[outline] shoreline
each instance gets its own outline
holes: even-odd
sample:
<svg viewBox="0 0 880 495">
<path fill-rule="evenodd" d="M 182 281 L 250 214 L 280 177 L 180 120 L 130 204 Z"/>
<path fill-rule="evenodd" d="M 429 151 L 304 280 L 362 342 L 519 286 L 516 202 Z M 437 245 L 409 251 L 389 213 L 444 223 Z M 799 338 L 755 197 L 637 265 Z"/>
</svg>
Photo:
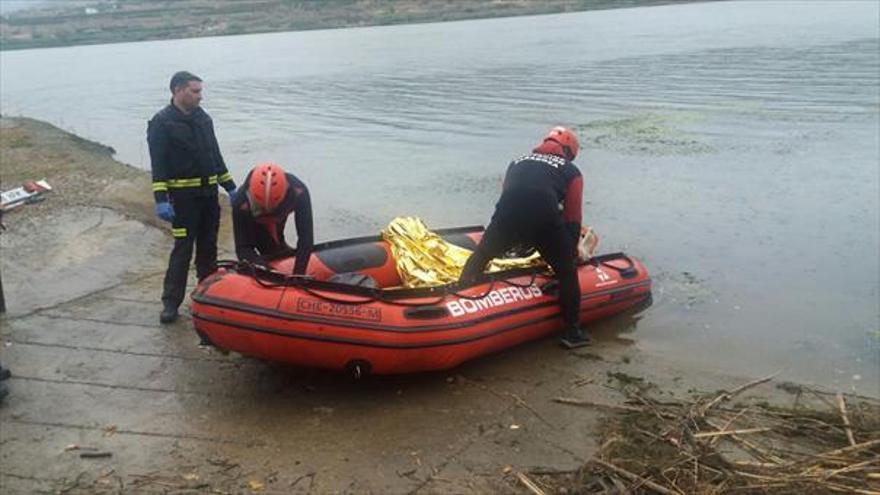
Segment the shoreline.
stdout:
<svg viewBox="0 0 880 495">
<path fill-rule="evenodd" d="M 204 0 L 185 0 L 173 8 L 145 0 L 130 1 L 121 7 L 115 3 L 96 1 L 90 11 L 81 6 L 49 7 L 10 13 L 0 18 L 0 51 L 5 51 L 146 41 L 320 30 L 488 19 L 681 4 L 721 0 L 502 0 L 479 6 L 466 0 L 401 0 L 392 4 L 375 0 L 356 2 L 352 5 L 313 4 L 307 1 L 264 1 L 245 9 L 230 0 L 224 0 L 211 7 L 206 6 Z"/>
<path fill-rule="evenodd" d="M 163 231 L 169 231 L 168 224 L 157 219 L 154 214 L 150 171 L 115 159 L 116 150 L 111 146 L 85 138 L 44 121 L 30 117 L 0 115 L 0 159 L 3 163 L 3 178 L 4 190 L 16 187 L 24 181 L 46 179 L 53 188 L 51 200 L 19 208 L 28 210 L 36 216 L 48 214 L 55 210 L 79 206 L 94 206 L 110 209 L 126 217 Z M 220 248 L 231 242 L 231 222 L 227 215 L 221 221 Z M 229 199 L 221 192 L 221 204 Z M 19 213 L 13 210 L 8 218 L 12 218 Z"/>
</svg>

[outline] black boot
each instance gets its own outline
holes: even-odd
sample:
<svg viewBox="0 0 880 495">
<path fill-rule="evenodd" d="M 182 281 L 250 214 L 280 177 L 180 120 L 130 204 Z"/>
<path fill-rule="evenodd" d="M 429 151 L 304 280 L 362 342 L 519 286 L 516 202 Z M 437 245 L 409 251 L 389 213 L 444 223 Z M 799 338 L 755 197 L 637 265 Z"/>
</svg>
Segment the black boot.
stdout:
<svg viewBox="0 0 880 495">
<path fill-rule="evenodd" d="M 8 386 L 5 382 L 11 377 L 11 373 L 9 369 L 4 367 L 0 363 L 0 402 L 9 393 Z"/>
<path fill-rule="evenodd" d="M 178 317 L 178 311 L 177 307 L 169 303 L 165 303 L 164 308 L 160 315 L 160 323 L 164 324 L 168 324 L 174 322 Z"/>
<path fill-rule="evenodd" d="M 200 331 L 196 330 L 196 332 L 199 338 L 199 347 L 205 347 L 214 346 L 213 342 L 211 341 L 207 335 Z"/>
<path fill-rule="evenodd" d="M 560 340 L 560 344 L 565 348 L 572 349 L 591 345 L 591 339 L 588 332 L 580 328 L 580 326 L 576 324 L 572 324 L 567 326 Z"/>
</svg>

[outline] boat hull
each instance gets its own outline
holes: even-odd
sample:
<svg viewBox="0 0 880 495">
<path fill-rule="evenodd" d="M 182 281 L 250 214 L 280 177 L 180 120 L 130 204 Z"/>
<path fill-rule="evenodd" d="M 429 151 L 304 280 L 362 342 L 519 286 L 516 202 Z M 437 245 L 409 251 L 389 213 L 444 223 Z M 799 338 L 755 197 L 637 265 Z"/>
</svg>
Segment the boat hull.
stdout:
<svg viewBox="0 0 880 495">
<path fill-rule="evenodd" d="M 429 294 L 417 293 L 410 297 L 376 296 L 364 291 L 351 293 L 326 284 L 271 285 L 250 274 L 229 270 L 222 270 L 203 281 L 193 293 L 192 315 L 195 329 L 217 347 L 266 360 L 300 366 L 378 374 L 396 374 L 448 369 L 475 358 L 558 332 L 562 324 L 554 280 L 542 274 L 516 274 L 462 289 L 439 289 Z M 578 274 L 581 290 L 580 319 L 584 324 L 651 303 L 651 281 L 646 269 L 638 260 L 619 253 L 595 258 L 593 263 L 579 266 Z M 323 268 L 320 255 L 313 259 L 316 272 Z M 293 260 L 280 260 L 276 267 L 288 267 Z"/>
</svg>

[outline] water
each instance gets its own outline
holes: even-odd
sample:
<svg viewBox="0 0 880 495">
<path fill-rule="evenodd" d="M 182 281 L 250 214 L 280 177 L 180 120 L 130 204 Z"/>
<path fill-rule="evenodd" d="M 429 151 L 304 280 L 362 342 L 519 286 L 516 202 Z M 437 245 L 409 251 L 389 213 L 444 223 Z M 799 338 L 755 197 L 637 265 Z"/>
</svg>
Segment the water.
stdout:
<svg viewBox="0 0 880 495">
<path fill-rule="evenodd" d="M 574 125 L 583 136 L 584 150 L 578 161 L 586 179 L 585 218 L 602 236 L 602 251 L 624 250 L 645 260 L 656 280 L 656 304 L 628 335 L 644 350 L 712 370 L 753 375 L 783 370 L 781 377 L 880 395 L 880 72 L 880 6 L 875 2 L 768 1 L 707 3 L 462 22 L 149 42 L 0 53 L 2 113 L 40 118 L 116 148 L 120 160 L 148 169 L 144 123 L 168 100 L 167 80 L 175 70 L 189 69 L 206 79 L 205 108 L 213 115 L 225 158 L 237 179 L 259 161 L 277 161 L 304 179 L 312 190 L 319 240 L 375 233 L 396 215 L 418 215 L 434 228 L 487 222 L 508 160 L 528 150 L 549 125 Z M 619 332 L 623 323 L 612 322 L 601 331 Z"/>
</svg>

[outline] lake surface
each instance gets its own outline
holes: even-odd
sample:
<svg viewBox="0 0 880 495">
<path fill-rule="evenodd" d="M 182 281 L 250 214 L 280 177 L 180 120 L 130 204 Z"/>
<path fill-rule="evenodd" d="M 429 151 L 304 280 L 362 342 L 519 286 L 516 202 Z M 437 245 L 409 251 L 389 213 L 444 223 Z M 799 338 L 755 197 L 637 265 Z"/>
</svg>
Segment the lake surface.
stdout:
<svg viewBox="0 0 880 495">
<path fill-rule="evenodd" d="M 318 240 L 374 234 L 396 215 L 417 215 L 435 228 L 488 222 L 508 160 L 528 151 L 551 124 L 574 125 L 582 136 L 583 150 L 577 161 L 585 176 L 585 220 L 602 235 L 601 251 L 623 250 L 644 260 L 655 278 L 655 305 L 636 323 L 622 317 L 598 326 L 600 336 L 630 339 L 643 350 L 713 370 L 755 376 L 782 370 L 781 377 L 880 396 L 880 4 L 874 1 L 737 1 L 460 22 L 73 47 L 0 53 L 0 94 L 3 114 L 36 117 L 116 148 L 119 160 L 149 169 L 145 123 L 168 99 L 167 80 L 175 70 L 189 69 L 206 79 L 204 106 L 214 118 L 225 159 L 238 181 L 258 161 L 277 161 L 305 180 L 312 190 Z"/>
</svg>

